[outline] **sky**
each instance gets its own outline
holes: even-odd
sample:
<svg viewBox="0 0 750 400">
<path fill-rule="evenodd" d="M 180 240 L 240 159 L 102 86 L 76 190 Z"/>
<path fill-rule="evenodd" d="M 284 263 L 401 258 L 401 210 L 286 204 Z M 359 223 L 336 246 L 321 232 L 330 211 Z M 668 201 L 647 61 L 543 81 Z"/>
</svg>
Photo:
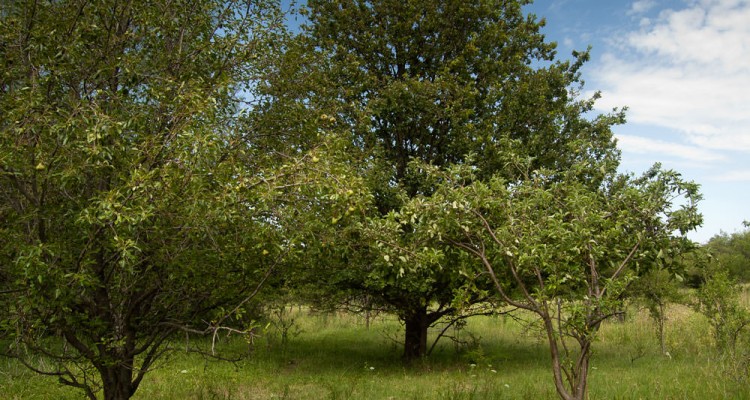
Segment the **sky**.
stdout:
<svg viewBox="0 0 750 400">
<path fill-rule="evenodd" d="M 704 242 L 720 232 L 733 233 L 743 229 L 742 222 L 750 219 L 750 0 L 537 0 L 526 10 L 546 19 L 547 25 L 543 30 L 548 40 L 558 42 L 558 57 L 568 57 L 573 49 L 583 50 L 592 45 L 591 60 L 582 71 L 589 93 L 599 90 L 603 96 L 596 106 L 598 111 L 607 112 L 616 107 L 628 106 L 627 124 L 613 128 L 622 154 L 622 171 L 639 174 L 657 162 L 700 184 L 704 198 L 698 206 L 704 217 L 704 226 L 689 236 L 695 241 Z"/>
</svg>

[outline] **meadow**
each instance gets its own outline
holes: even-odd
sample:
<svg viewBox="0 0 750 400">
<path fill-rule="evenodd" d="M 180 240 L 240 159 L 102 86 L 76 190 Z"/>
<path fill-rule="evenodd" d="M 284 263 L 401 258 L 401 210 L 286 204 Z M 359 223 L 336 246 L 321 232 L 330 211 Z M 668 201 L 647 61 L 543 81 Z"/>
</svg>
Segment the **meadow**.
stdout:
<svg viewBox="0 0 750 400">
<path fill-rule="evenodd" d="M 218 346 L 227 357 L 242 356 L 238 361 L 219 361 L 197 353 L 185 352 L 186 343 L 177 339 L 172 343 L 174 350 L 145 379 L 134 399 L 537 399 L 556 399 L 546 344 L 533 324 L 506 316 L 474 317 L 460 330 L 448 330 L 451 335 L 458 335 L 460 342 L 443 339 L 428 358 L 408 366 L 401 362 L 401 346 L 397 343 L 401 326 L 393 316 L 379 315 L 366 324 L 362 316 L 343 313 L 314 313 L 303 307 L 286 307 L 284 314 L 276 314 L 276 324 L 287 329 L 275 329 L 273 324 L 250 344 L 243 337 L 222 338 Z M 719 356 L 712 347 L 709 327 L 704 317 L 682 305 L 671 305 L 666 333 L 669 356 L 661 354 L 653 323 L 645 311 L 632 307 L 625 321 L 608 321 L 603 327 L 595 346 L 590 375 L 590 399 L 750 399 L 750 386 L 734 364 Z M 62 386 L 53 378 L 35 375 L 11 359 L 0 359 L 0 398 L 8 399 L 82 399 L 83 395 L 73 389 Z M 210 342 L 192 340 L 189 345 L 209 349 Z"/>
</svg>

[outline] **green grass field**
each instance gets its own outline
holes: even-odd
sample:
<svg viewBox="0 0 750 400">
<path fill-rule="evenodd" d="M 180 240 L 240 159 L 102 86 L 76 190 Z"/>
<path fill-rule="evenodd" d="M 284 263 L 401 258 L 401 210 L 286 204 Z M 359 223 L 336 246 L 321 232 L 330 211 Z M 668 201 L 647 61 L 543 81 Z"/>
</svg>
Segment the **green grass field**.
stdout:
<svg viewBox="0 0 750 400">
<path fill-rule="evenodd" d="M 442 341 L 428 359 L 407 367 L 401 363 L 399 346 L 395 341 L 401 327 L 393 317 L 377 317 L 368 329 L 361 317 L 346 314 L 320 315 L 295 307 L 286 318 L 294 318 L 293 333 L 283 345 L 279 333 L 271 330 L 256 340 L 253 350 L 240 336 L 223 340 L 219 346 L 225 354 L 247 356 L 236 362 L 216 361 L 197 354 L 184 352 L 185 343 L 174 341 L 175 351 L 146 377 L 135 397 L 139 399 L 536 399 L 556 398 L 545 344 L 537 330 L 507 317 L 478 317 L 470 320 L 459 336 L 467 342 L 459 346 L 449 340 Z M 667 340 L 670 357 L 661 356 L 652 324 L 644 312 L 633 311 L 626 322 L 606 322 L 596 344 L 590 374 L 590 399 L 750 399 L 750 385 L 737 378 L 730 365 L 720 360 L 712 349 L 708 325 L 701 316 L 682 306 L 672 306 L 668 323 Z M 0 359 L 0 399 L 83 399 L 82 394 L 57 383 L 54 379 L 35 375 L 12 360 Z"/>
</svg>

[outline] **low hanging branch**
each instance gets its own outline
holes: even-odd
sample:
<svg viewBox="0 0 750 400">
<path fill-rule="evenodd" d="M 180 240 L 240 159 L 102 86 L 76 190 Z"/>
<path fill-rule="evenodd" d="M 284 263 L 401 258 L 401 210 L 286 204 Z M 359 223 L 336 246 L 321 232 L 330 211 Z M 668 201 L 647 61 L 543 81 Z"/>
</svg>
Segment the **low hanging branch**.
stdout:
<svg viewBox="0 0 750 400">
<path fill-rule="evenodd" d="M 184 332 L 187 334 L 196 334 L 200 336 L 204 336 L 211 335 L 211 346 L 210 355 L 215 358 L 221 358 L 216 355 L 216 341 L 221 331 L 243 335 L 255 335 L 252 327 L 247 329 L 239 329 L 227 326 L 222 323 L 237 313 L 245 305 L 256 297 L 275 270 L 289 252 L 289 248 L 285 253 L 279 253 L 276 257 L 272 265 L 267 268 L 261 279 L 255 287 L 253 291 L 240 301 L 237 304 L 233 309 L 223 315 L 217 320 L 208 324 L 207 328 L 200 330 L 179 323 L 171 322 L 166 322 L 162 324 Z"/>
</svg>

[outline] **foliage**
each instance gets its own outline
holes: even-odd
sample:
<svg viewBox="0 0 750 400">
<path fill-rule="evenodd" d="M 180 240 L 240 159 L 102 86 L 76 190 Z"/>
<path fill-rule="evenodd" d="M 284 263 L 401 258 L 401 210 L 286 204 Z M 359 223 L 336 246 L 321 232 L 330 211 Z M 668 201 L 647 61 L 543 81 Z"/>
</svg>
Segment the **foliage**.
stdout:
<svg viewBox="0 0 750 400">
<path fill-rule="evenodd" d="M 320 124 L 309 127 L 317 141 L 307 151 L 283 154 L 265 145 L 270 132 L 253 124 L 253 95 L 264 76 L 273 76 L 278 43 L 285 39 L 282 15 L 273 1 L 203 1 L 196 2 L 70 1 L 59 2 L 13 1 L 0 5 L 0 109 L 0 234 L 2 296 L 13 296 L 1 325 L 10 344 L 3 351 L 20 359 L 37 372 L 53 375 L 94 399 L 101 388 L 106 399 L 130 398 L 155 363 L 167 349 L 165 342 L 177 331 L 215 334 L 224 327 L 243 331 L 241 312 L 245 304 L 304 246 L 305 210 L 340 210 L 351 206 L 343 196 L 350 188 L 330 176 L 343 177 L 345 166 L 335 160 L 341 149 Z M 41 367 L 29 361 L 39 353 L 55 362 Z"/>
<path fill-rule="evenodd" d="M 601 161 L 609 169 L 618 164 L 610 127 L 623 121 L 621 112 L 586 119 L 598 95 L 581 99 L 580 70 L 589 53 L 575 52 L 571 61 L 556 61 L 555 44 L 546 43 L 540 30 L 544 22 L 523 13 L 523 1 L 474 0 L 470 1 L 310 0 L 305 13 L 309 21 L 292 54 L 303 54 L 290 76 L 307 76 L 295 104 L 285 97 L 285 103 L 320 110 L 335 121 L 337 131 L 351 143 L 352 162 L 364 178 L 374 203 L 352 224 L 341 228 L 323 240 L 334 244 L 319 261 L 321 272 L 314 277 L 325 281 L 331 289 L 324 298 L 336 298 L 346 303 L 367 298 L 368 306 L 397 313 L 406 324 L 405 358 L 422 357 L 426 351 L 426 329 L 440 318 L 461 312 L 457 305 L 469 306 L 487 299 L 480 291 L 468 290 L 464 285 L 487 286 L 488 282 L 467 279 L 460 273 L 466 257 L 457 252 L 431 262 L 432 268 L 413 268 L 389 254 L 391 246 L 419 247 L 407 231 L 375 247 L 361 241 L 387 221 L 388 212 L 398 211 L 412 198 L 431 195 L 435 182 L 419 167 L 410 167 L 413 160 L 443 168 L 455 163 L 470 163 L 478 167 L 477 180 L 497 175 L 514 182 L 522 174 L 515 167 L 515 160 L 527 160 L 531 167 L 562 171 L 585 159 Z M 581 179 L 596 180 L 588 171 L 579 170 Z"/>
<path fill-rule="evenodd" d="M 635 282 L 631 285 L 630 292 L 632 296 L 639 300 L 647 308 L 649 315 L 656 325 L 656 333 L 659 340 L 661 353 L 666 356 L 670 356 L 666 344 L 665 338 L 666 334 L 667 308 L 670 303 L 685 303 L 685 296 L 681 293 L 682 285 L 680 279 L 675 277 L 673 272 L 665 268 L 661 268 L 657 267 L 649 270 Z"/>
<path fill-rule="evenodd" d="M 709 258 L 709 264 L 704 270 L 704 284 L 696 291 L 696 302 L 693 307 L 699 312 L 707 317 L 712 328 L 712 332 L 716 347 L 721 352 L 731 353 L 735 351 L 742 334 L 750 324 L 750 314 L 739 302 L 740 287 L 730 278 L 729 273 L 723 265 Z"/>
<path fill-rule="evenodd" d="M 729 234 L 724 232 L 711 238 L 705 246 L 712 254 L 714 258 L 726 268 L 731 278 L 740 282 L 750 282 L 750 228 L 746 230 Z"/>
<path fill-rule="evenodd" d="M 661 353 L 668 357 L 672 357 L 667 348 L 666 339 L 667 309 L 670 304 L 685 304 L 688 300 L 684 290 L 686 283 L 686 277 L 691 272 L 702 271 L 702 267 L 697 266 L 695 262 L 700 256 L 701 252 L 696 248 L 695 251 L 679 253 L 662 251 L 662 257 L 657 258 L 655 268 L 651 268 L 636 281 L 632 283 L 628 289 L 628 296 L 633 297 L 636 301 L 645 306 L 655 324 L 657 337 L 659 341 Z"/>
<path fill-rule="evenodd" d="M 33 370 L 83 391 L 88 398 L 123 399 L 132 397 L 177 332 L 209 335 L 212 356 L 219 332 L 254 334 L 253 300 L 263 291 L 347 301 L 362 309 L 394 312 L 406 326 L 404 356 L 409 359 L 427 354 L 427 329 L 445 316 L 453 323 L 501 302 L 538 315 L 550 346 L 556 390 L 565 399 L 585 396 L 591 346 L 603 320 L 619 312 L 627 285 L 655 267 L 677 272 L 672 262 L 693 245 L 681 235 L 701 222 L 695 207 L 698 187 L 673 172 L 655 168 L 639 178 L 615 174 L 619 156 L 609 128 L 623 121 L 622 112 L 587 118 L 598 95 L 581 99 L 580 70 L 589 53 L 575 52 L 571 61 L 560 61 L 540 31 L 544 23 L 522 13 L 523 0 L 423 1 L 363 0 L 309 1 L 309 25 L 293 40 L 282 27 L 284 18 L 275 1 L 82 1 L 44 2 L 17 0 L 0 5 L 0 236 L 3 350 Z M 701 310 L 708 315 L 722 315 L 732 303 L 707 301 L 728 298 L 718 287 L 706 285 Z M 299 331 L 286 314 L 277 314 L 282 340 Z"/>
<path fill-rule="evenodd" d="M 726 375 L 745 384 L 750 376 L 750 358 L 748 328 L 750 324 L 750 313 L 747 308 L 739 299 L 743 289 L 730 276 L 730 271 L 717 259 L 713 258 L 710 253 L 710 249 L 707 245 L 704 250 L 698 257 L 698 261 L 705 265 L 702 271 L 703 285 L 696 290 L 696 297 L 693 308 L 707 318 L 710 326 L 714 346 L 718 353 L 719 364 Z"/>
<path fill-rule="evenodd" d="M 561 178 L 553 171 L 530 171 L 525 180 L 511 183 L 498 177 L 485 182 L 475 179 L 473 167 L 457 166 L 445 172 L 426 166 L 438 182 L 434 195 L 415 198 L 399 212 L 391 213 L 386 221 L 374 230 L 382 232 L 382 240 L 407 233 L 420 239 L 414 247 L 391 246 L 391 259 L 402 259 L 404 268 L 414 270 L 435 268 L 435 262 L 458 249 L 475 258 L 478 263 L 463 263 L 463 274 L 470 277 L 478 273 L 491 277 L 500 300 L 538 315 L 549 343 L 557 392 L 563 398 L 585 398 L 587 387 L 587 378 L 591 347 L 602 322 L 609 317 L 621 312 L 623 295 L 628 284 L 666 257 L 674 257 L 694 246 L 683 234 L 702 222 L 695 205 L 700 196 L 694 183 L 684 181 L 677 173 L 654 168 L 639 178 L 610 173 L 602 177 L 602 186 L 594 187 L 578 179 L 578 171 L 575 167 Z M 570 348 L 570 340 L 578 345 L 577 351 Z M 685 200 L 683 205 L 673 205 L 676 199 Z"/>
<path fill-rule="evenodd" d="M 576 99 L 580 83 L 579 69 L 588 58 L 588 52 L 575 52 L 573 61 L 555 61 L 555 44 L 545 43 L 540 30 L 544 22 L 523 14 L 523 1 L 474 0 L 470 1 L 374 1 L 358 0 L 324 1 L 308 1 L 309 39 L 319 52 L 332 58 L 326 72 L 340 101 L 335 109 L 337 120 L 350 126 L 354 143 L 365 149 L 376 149 L 386 163 L 384 186 L 394 180 L 411 196 L 429 189 L 407 169 L 412 158 L 440 166 L 463 161 L 472 152 L 481 171 L 489 176 L 499 170 L 515 176 L 515 171 L 506 169 L 505 163 L 513 157 L 532 157 L 534 167 L 566 168 L 581 154 L 568 148 L 584 138 L 594 145 L 588 150 L 604 158 L 613 147 L 609 126 L 621 121 L 622 114 L 605 115 L 588 122 L 581 114 L 591 110 L 594 99 Z M 388 212 L 399 200 L 388 195 L 387 187 L 378 187 L 380 212 Z M 314 99 L 320 102 L 333 94 L 322 89 Z"/>
</svg>

